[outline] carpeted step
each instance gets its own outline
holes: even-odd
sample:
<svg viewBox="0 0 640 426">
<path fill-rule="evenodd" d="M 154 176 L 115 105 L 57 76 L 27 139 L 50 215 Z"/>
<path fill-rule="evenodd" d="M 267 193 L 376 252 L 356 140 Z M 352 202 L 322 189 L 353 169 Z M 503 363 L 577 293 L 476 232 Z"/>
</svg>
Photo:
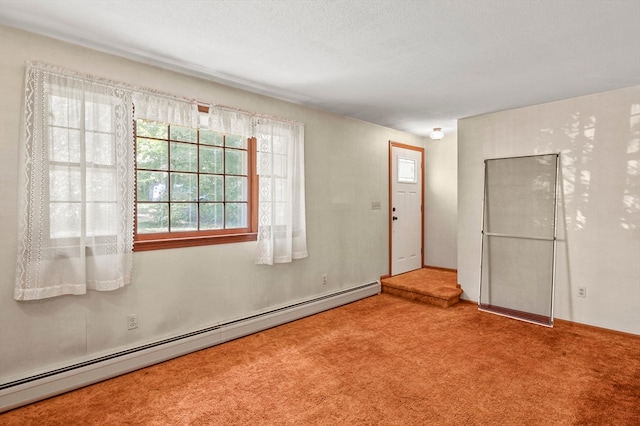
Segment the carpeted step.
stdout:
<svg viewBox="0 0 640 426">
<path fill-rule="evenodd" d="M 449 307 L 459 302 L 462 290 L 457 283 L 457 273 L 454 271 L 442 270 L 430 268 L 424 268 L 395 276 L 381 279 L 382 292 L 423 303 L 444 307 Z"/>
</svg>

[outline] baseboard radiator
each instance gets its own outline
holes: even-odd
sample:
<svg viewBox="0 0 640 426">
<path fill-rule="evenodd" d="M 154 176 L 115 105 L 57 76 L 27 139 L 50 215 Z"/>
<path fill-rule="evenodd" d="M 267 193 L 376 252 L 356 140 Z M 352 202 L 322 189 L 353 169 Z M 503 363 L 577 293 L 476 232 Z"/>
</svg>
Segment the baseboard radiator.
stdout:
<svg viewBox="0 0 640 426">
<path fill-rule="evenodd" d="M 381 287 L 379 282 L 373 282 L 361 286 L 333 293 L 229 322 L 112 354 L 0 385 L 0 413 L 21 406 L 92 384 L 177 357 L 299 319 L 380 293 Z"/>
</svg>

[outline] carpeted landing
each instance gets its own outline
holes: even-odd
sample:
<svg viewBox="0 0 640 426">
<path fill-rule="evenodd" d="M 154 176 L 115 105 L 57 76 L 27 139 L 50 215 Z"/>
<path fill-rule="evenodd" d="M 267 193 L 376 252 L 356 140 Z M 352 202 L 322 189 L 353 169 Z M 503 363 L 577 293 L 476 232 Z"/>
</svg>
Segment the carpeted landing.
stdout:
<svg viewBox="0 0 640 426">
<path fill-rule="evenodd" d="M 444 307 L 449 307 L 459 302 L 462 291 L 457 282 L 457 271 L 452 271 L 433 268 L 422 268 L 417 270 L 394 276 L 381 279 L 382 292 L 408 299 L 428 304 Z"/>
</svg>

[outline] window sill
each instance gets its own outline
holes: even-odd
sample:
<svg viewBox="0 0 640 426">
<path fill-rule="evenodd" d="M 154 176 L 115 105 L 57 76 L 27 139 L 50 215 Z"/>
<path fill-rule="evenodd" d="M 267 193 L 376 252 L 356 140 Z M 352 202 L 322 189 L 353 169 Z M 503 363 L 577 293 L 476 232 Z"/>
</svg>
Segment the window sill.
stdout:
<svg viewBox="0 0 640 426">
<path fill-rule="evenodd" d="M 232 243 L 253 241 L 257 241 L 257 233 L 252 233 L 229 234 L 221 235 L 210 235 L 155 239 L 147 239 L 134 241 L 134 252 L 154 250 L 200 246 Z"/>
</svg>

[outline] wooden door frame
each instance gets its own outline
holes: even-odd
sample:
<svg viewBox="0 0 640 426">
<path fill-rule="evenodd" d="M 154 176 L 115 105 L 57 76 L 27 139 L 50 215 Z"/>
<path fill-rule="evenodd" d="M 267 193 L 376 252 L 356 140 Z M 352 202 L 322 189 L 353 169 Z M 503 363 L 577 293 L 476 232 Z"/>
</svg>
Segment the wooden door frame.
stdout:
<svg viewBox="0 0 640 426">
<path fill-rule="evenodd" d="M 421 163 L 420 167 L 421 177 L 421 222 L 420 226 L 421 244 L 421 267 L 425 267 L 424 256 L 424 218 L 425 210 L 424 205 L 425 183 L 424 165 L 425 149 L 422 147 L 410 145 L 389 140 L 388 165 L 388 205 L 388 233 L 389 255 L 388 273 L 385 277 L 390 277 L 392 273 L 393 250 L 392 249 L 393 235 L 392 228 L 393 204 L 392 206 L 393 195 L 392 191 L 393 185 L 393 174 L 392 170 L 393 164 L 393 158 L 392 149 L 393 147 L 421 152 Z"/>
</svg>

